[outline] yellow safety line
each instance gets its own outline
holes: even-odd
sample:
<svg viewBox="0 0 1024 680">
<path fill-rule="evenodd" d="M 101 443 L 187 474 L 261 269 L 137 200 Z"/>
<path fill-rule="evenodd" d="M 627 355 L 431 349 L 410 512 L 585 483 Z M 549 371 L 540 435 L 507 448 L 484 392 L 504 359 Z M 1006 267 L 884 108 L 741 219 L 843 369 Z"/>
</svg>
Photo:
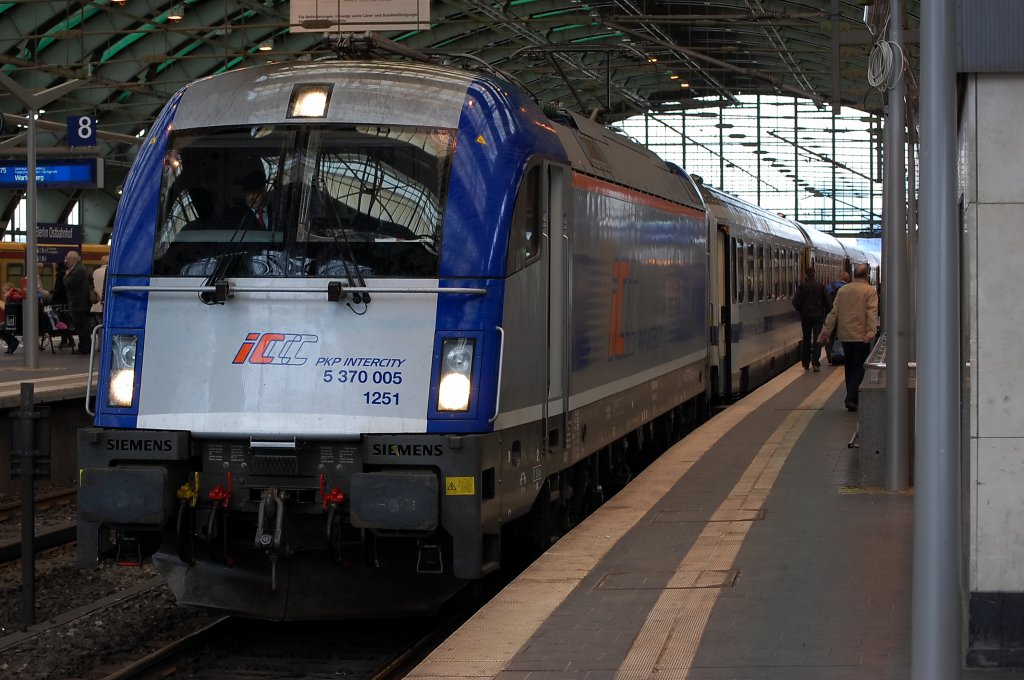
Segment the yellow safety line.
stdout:
<svg viewBox="0 0 1024 680">
<path fill-rule="evenodd" d="M 687 678 L 713 607 L 722 591 L 721 587 L 691 587 L 695 584 L 720 582 L 732 568 L 743 542 L 754 523 L 754 516 L 761 509 L 791 451 L 813 417 L 843 380 L 843 371 L 830 371 L 820 386 L 795 409 L 769 437 L 677 568 L 667 587 L 654 605 L 629 652 L 615 676 L 616 680 L 632 680 L 656 678 Z M 737 516 L 748 517 L 729 521 Z"/>
<path fill-rule="evenodd" d="M 603 505 L 597 514 L 586 520 L 552 547 L 405 677 L 410 678 L 492 678 L 502 671 L 556 609 L 619 540 L 643 518 L 652 506 L 652 496 L 661 499 L 692 466 L 726 434 L 747 416 L 806 373 L 797 365 L 703 424 L 651 464 L 639 478 Z M 836 381 L 828 379 L 834 390 Z"/>
</svg>

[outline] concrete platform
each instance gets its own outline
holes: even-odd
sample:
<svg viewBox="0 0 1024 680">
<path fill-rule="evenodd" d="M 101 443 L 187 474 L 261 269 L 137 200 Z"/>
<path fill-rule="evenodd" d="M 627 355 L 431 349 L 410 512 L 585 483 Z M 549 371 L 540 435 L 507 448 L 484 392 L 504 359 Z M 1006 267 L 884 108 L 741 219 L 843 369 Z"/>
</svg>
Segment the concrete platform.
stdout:
<svg viewBox="0 0 1024 680">
<path fill-rule="evenodd" d="M 797 366 L 719 415 L 672 448 L 624 490 L 553 547 L 406 677 L 410 678 L 595 679 L 683 679 L 876 680 L 910 678 L 912 493 L 860 487 L 857 450 L 849 447 L 859 419 L 843 407 L 843 370 L 840 365 L 809 373 Z M 964 670 L 962 678 L 1019 678 L 1023 672 Z"/>
</svg>

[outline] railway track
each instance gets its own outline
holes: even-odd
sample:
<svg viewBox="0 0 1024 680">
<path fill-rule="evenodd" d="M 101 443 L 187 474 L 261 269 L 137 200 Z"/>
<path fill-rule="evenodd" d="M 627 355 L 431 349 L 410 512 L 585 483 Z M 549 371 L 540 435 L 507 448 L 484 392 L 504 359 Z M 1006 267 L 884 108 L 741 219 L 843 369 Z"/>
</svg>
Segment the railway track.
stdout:
<svg viewBox="0 0 1024 680">
<path fill-rule="evenodd" d="M 138 597 L 147 597 L 156 590 L 164 588 L 163 579 L 155 577 L 126 590 L 113 594 L 59 615 L 33 626 L 28 630 L 11 634 L 0 638 L 0 654 L 9 649 L 43 635 L 53 629 L 58 629 L 84 619 L 101 611 Z"/>
<path fill-rule="evenodd" d="M 77 488 L 69 488 L 38 495 L 35 499 L 35 510 L 43 510 L 68 504 L 75 501 L 77 494 Z M 21 499 L 0 504 L 0 521 L 5 521 L 10 518 L 20 514 L 22 505 Z"/>
<path fill-rule="evenodd" d="M 468 599 L 437 617 L 382 621 L 272 622 L 224 617 L 185 637 L 171 641 L 160 648 L 107 674 L 93 676 L 100 680 L 127 680 L 186 677 L 195 680 L 220 680 L 227 677 L 265 678 L 300 677 L 314 680 L 343 677 L 353 680 L 397 680 L 441 643 L 481 605 L 481 601 Z"/>
<path fill-rule="evenodd" d="M 34 543 L 35 552 L 39 552 L 75 541 L 77 536 L 75 522 L 67 522 L 54 526 L 37 530 Z M 77 488 L 59 490 L 37 496 L 34 503 L 36 511 L 43 511 L 67 505 L 76 500 Z M 0 542 L 0 564 L 19 559 L 22 554 L 20 537 Z M 0 504 L 0 521 L 6 521 L 20 515 L 22 506 L 21 500 Z"/>
<path fill-rule="evenodd" d="M 412 660 L 421 658 L 444 639 L 436 631 L 449 629 L 445 625 L 429 620 L 358 623 L 352 622 L 282 623 L 246 620 L 225 617 L 188 636 L 171 642 L 147 655 L 107 675 L 102 676 L 102 680 L 134 680 L 142 678 L 167 678 L 220 679 L 228 677 L 266 678 L 299 677 L 311 679 L 344 677 L 353 680 L 393 680 L 400 678 Z"/>
<path fill-rule="evenodd" d="M 77 537 L 77 526 L 76 522 L 71 522 L 37 532 L 34 541 L 34 549 L 36 553 L 75 541 Z M 20 558 L 22 552 L 21 539 L 17 539 L 0 543 L 0 563 L 9 562 Z"/>
</svg>

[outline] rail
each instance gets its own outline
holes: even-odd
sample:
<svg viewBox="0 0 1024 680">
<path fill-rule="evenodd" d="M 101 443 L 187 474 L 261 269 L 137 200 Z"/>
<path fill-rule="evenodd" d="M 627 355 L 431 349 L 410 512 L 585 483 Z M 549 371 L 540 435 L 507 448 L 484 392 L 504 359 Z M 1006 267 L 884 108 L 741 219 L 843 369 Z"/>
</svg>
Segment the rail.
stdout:
<svg viewBox="0 0 1024 680">
<path fill-rule="evenodd" d="M 36 509 L 45 509 L 51 507 L 68 504 L 74 501 L 77 495 L 77 488 L 70 488 L 37 495 L 34 500 L 34 505 Z M 20 514 L 22 504 L 20 499 L 4 503 L 0 503 L 0 521 L 5 520 L 15 515 Z"/>
<path fill-rule="evenodd" d="M 47 529 L 38 531 L 34 535 L 33 552 L 39 553 L 49 549 L 74 542 L 77 537 L 77 522 L 69 522 Z M 15 540 L 0 542 L 0 564 L 20 559 L 22 555 L 22 542 L 19 538 Z"/>
</svg>

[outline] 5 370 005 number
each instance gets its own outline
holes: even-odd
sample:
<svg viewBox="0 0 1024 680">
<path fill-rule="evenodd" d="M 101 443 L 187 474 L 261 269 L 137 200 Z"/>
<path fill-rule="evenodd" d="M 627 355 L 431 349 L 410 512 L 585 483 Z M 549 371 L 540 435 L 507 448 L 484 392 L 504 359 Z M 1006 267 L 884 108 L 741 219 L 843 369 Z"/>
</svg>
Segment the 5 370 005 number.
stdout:
<svg viewBox="0 0 1024 680">
<path fill-rule="evenodd" d="M 370 371 L 358 369 L 340 369 L 336 370 L 325 370 L 321 380 L 326 383 L 353 384 L 396 385 L 401 385 L 403 380 L 401 371 Z"/>
</svg>

